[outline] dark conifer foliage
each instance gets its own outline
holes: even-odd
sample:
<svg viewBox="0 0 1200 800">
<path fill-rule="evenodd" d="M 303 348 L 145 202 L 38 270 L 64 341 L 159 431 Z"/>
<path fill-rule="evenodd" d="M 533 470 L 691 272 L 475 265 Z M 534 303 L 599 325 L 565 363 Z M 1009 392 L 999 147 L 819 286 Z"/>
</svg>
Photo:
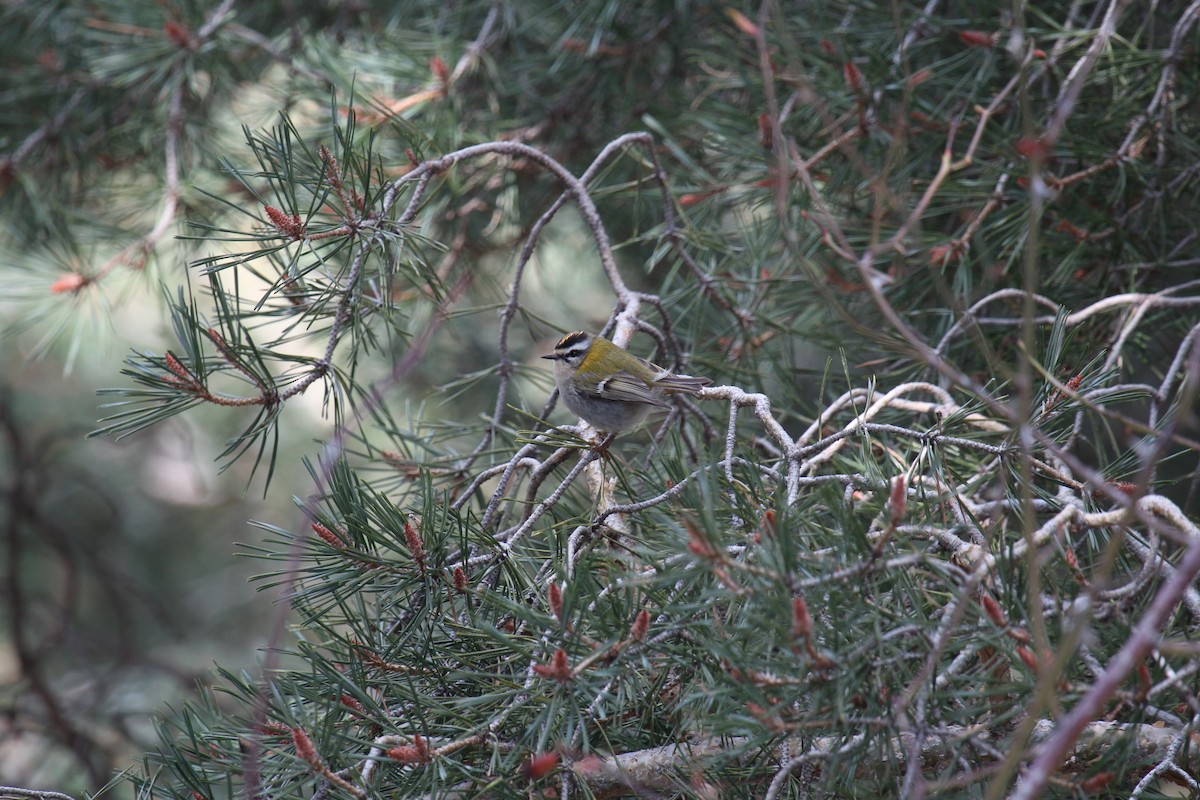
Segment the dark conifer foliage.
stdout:
<svg viewBox="0 0 1200 800">
<path fill-rule="evenodd" d="M 206 407 L 237 422 L 218 463 L 254 465 L 252 491 L 296 498 L 295 526 L 259 522 L 260 586 L 285 592 L 293 618 L 254 673 L 224 671 L 189 703 L 161 714 L 161 744 L 124 778 L 144 797 L 999 797 L 1154 796 L 1196 784 L 1200 609 L 1196 397 L 1200 381 L 1200 296 L 1196 252 L 1196 3 L 875 4 L 466 1 L 453 4 L 8 3 L 3 11 L 8 110 L 0 122 L 5 247 L 20 267 L 22 333 L 57 343 L 88 335 L 87 315 L 121 314 L 120 285 L 158 280 L 175 343 L 159 352 L 138 345 L 109 385 L 97 437 L 127 437 Z M 592 329 L 660 365 L 714 382 L 654 417 L 646 430 L 609 440 L 564 413 L 541 355 L 569 330 Z M 335 433 L 307 446 L 307 481 L 280 486 L 278 460 L 312 435 L 288 424 L 288 405 L 318 394 Z"/>
</svg>

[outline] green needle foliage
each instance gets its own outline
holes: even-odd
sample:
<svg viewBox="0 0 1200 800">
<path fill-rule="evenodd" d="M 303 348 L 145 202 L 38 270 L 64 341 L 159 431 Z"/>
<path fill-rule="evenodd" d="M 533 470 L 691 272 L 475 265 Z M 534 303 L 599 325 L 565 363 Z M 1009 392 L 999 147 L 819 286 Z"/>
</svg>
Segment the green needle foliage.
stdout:
<svg viewBox="0 0 1200 800">
<path fill-rule="evenodd" d="M 131 354 L 98 436 L 127 436 L 205 404 L 240 416 L 222 463 L 252 459 L 268 492 L 284 438 L 301 439 L 282 412 L 302 394 L 319 392 L 336 433 L 315 445 L 294 526 L 257 523 L 265 538 L 245 548 L 296 615 L 288 639 L 269 642 L 261 673 L 232 674 L 161 720 L 161 745 L 129 779 L 143 797 L 909 797 L 1160 796 L 1176 783 L 1197 791 L 1194 733 L 1200 723 L 1196 393 L 1200 382 L 1200 281 L 1195 280 L 1195 28 L 1200 7 L 1120 2 L 1019 7 L 897 4 L 482 3 L 322 7 L 300 18 L 288 7 L 70 7 L 74 32 L 20 1 L 3 12 L 27 32 L 9 43 L 24 52 L 76 43 L 59 85 L 38 84 L 62 119 L 7 121 L 10 244 L 37 249 L 44 234 L 64 258 L 47 298 L 79 302 L 149 254 L 177 247 L 189 262 L 188 279 L 164 278 L 175 347 Z M 639 432 L 608 443 L 558 410 L 544 361 L 559 332 L 598 331 L 658 363 L 714 381 Z M 160 214 L 148 220 L 103 199 L 136 182 L 155 183 Z M 70 207 L 87 220 L 51 225 L 46 210 Z M 186 235 L 168 245 L 162 220 L 187 222 Z M 132 161 L 101 175 L 109 149 Z M 23 134 L 43 156 L 32 164 L 17 143 Z M 266 105 L 259 125 L 236 123 Z"/>
</svg>

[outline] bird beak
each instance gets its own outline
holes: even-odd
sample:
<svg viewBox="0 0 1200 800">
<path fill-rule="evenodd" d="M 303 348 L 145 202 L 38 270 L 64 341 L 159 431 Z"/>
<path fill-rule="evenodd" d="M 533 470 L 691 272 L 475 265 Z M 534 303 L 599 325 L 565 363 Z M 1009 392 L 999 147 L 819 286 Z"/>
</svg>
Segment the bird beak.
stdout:
<svg viewBox="0 0 1200 800">
<path fill-rule="evenodd" d="M 551 354 L 549 355 L 545 355 L 541 356 L 541 358 L 551 360 L 558 360 L 559 356 L 555 354 Z"/>
</svg>

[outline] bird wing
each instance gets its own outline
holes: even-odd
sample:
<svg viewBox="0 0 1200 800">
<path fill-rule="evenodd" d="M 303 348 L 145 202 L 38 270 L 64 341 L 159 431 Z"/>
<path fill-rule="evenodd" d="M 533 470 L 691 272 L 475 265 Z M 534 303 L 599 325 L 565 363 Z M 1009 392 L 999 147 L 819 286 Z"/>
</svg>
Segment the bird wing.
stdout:
<svg viewBox="0 0 1200 800">
<path fill-rule="evenodd" d="M 607 400 L 642 403 L 660 406 L 670 406 L 660 394 L 640 378 L 625 372 L 619 372 L 599 382 L 596 388 L 596 396 Z"/>
</svg>

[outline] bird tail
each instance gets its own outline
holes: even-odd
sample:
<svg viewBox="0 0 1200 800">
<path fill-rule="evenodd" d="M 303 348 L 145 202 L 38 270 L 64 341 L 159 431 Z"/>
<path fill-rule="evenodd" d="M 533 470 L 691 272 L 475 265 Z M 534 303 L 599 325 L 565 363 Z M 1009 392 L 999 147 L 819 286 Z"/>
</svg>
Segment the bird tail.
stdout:
<svg viewBox="0 0 1200 800">
<path fill-rule="evenodd" d="M 677 393 L 693 395 L 706 386 L 713 382 L 707 377 L 697 377 L 675 374 L 667 374 L 665 375 L 656 375 L 655 379 L 657 388 L 668 393 Z"/>
</svg>

